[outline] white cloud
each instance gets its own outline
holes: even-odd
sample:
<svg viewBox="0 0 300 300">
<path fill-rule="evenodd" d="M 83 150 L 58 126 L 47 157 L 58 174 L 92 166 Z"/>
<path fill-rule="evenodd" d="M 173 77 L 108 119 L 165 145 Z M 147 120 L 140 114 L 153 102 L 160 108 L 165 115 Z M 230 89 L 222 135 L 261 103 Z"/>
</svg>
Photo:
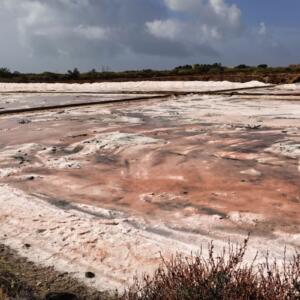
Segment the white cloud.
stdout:
<svg viewBox="0 0 300 300">
<path fill-rule="evenodd" d="M 258 34 L 262 36 L 266 35 L 267 33 L 267 28 L 265 23 L 263 22 L 262 21 L 259 25 Z"/>
<path fill-rule="evenodd" d="M 235 5 L 229 5 L 223 0 L 211 0 L 207 3 L 212 9 L 213 12 L 224 20 L 227 24 L 227 25 L 234 26 L 239 26 L 240 24 L 241 12 L 239 8 Z"/>
<path fill-rule="evenodd" d="M 192 23 L 186 23 L 176 20 L 169 19 L 165 20 L 154 20 L 156 21 L 146 23 L 146 26 L 149 32 L 156 37 L 161 38 L 169 39 L 174 41 L 178 41 L 192 45 L 200 45 L 204 43 L 209 43 L 220 40 L 222 38 L 222 34 L 220 33 L 218 28 L 214 26 L 209 26 L 206 24 L 197 24 L 197 26 Z"/>
<path fill-rule="evenodd" d="M 184 25 L 180 21 L 167 19 L 169 20 L 157 20 L 150 22 L 146 22 L 146 27 L 151 34 L 155 36 L 160 38 L 164 38 L 173 40 L 175 39 L 182 33 Z"/>
<path fill-rule="evenodd" d="M 175 11 L 187 13 L 195 16 L 202 19 L 200 20 L 204 23 L 219 25 L 225 25 L 226 28 L 231 27 L 239 27 L 241 20 L 241 11 L 237 6 L 233 4 L 231 5 L 227 4 L 226 0 L 168 0 L 164 0 L 168 8 Z"/>
<path fill-rule="evenodd" d="M 151 34 L 156 37 L 172 40 L 189 46 L 189 48 L 198 51 L 198 49 L 205 45 L 212 48 L 216 47 L 216 43 L 220 42 L 222 39 L 239 36 L 242 28 L 241 21 L 241 13 L 239 9 L 236 5 L 228 5 L 225 0 L 164 0 L 167 7 L 172 11 L 183 14 L 183 18 L 173 17 L 159 20 L 159 19 L 146 23 L 146 27 Z"/>
<path fill-rule="evenodd" d="M 89 40 L 104 40 L 109 38 L 109 29 L 101 28 L 103 27 L 95 26 L 80 25 L 74 28 L 74 32 L 80 36 L 81 36 Z"/>
<path fill-rule="evenodd" d="M 187 0 L 183 1 L 179 0 L 164 0 L 164 1 L 168 7 L 172 10 L 177 11 L 184 11 L 191 12 L 203 8 L 203 2 L 202 0 L 198 1 L 192 0 Z"/>
</svg>

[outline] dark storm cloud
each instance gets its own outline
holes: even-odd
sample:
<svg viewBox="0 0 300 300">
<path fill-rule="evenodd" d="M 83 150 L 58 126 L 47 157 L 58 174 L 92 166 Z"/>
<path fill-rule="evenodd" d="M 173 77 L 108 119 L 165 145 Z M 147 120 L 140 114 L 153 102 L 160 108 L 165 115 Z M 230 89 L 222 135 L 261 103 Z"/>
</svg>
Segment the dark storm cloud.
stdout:
<svg viewBox="0 0 300 300">
<path fill-rule="evenodd" d="M 274 56 L 278 56 L 278 40 L 286 38 L 274 35 L 270 38 L 268 25 L 263 22 L 250 29 L 243 26 L 242 13 L 237 5 L 231 4 L 235 0 L 52 0 L 0 0 L 0 38 L 2 42 L 0 49 L 0 65 L 23 70 L 64 70 L 71 67 L 77 66 L 85 69 L 107 65 L 115 69 L 151 67 L 163 67 L 181 63 L 198 62 L 231 61 L 233 52 L 239 51 L 241 60 L 251 56 L 242 54 L 247 53 L 254 43 L 258 45 L 253 52 L 257 56 L 271 57 L 268 49 L 273 50 Z"/>
<path fill-rule="evenodd" d="M 38 0 L 1 0 L 1 7 L 15 24 L 16 30 L 14 35 L 28 54 L 32 57 L 65 57 L 65 59 L 75 59 L 84 56 L 91 60 L 96 59 L 110 58 L 125 56 L 129 53 L 139 55 L 174 57 L 187 57 L 195 55 L 214 56 L 218 55 L 213 44 L 225 34 L 224 29 L 234 32 L 239 25 L 239 10 L 230 6 L 219 0 L 186 0 L 189 5 L 180 5 L 176 1 L 162 0 L 54 0 L 50 1 Z M 182 13 L 185 21 L 178 17 L 178 13 Z M 201 11 L 205 7 L 205 18 Z"/>
<path fill-rule="evenodd" d="M 156 19 L 163 19 L 167 17 L 168 13 L 166 6 L 160 1 L 138 0 L 58 0 L 49 1 L 26 0 L 20 5 L 19 1 L 10 0 L 5 2 L 8 9 L 16 15 L 20 38 L 32 52 L 33 55 L 68 55 L 73 56 L 86 54 L 94 56 L 119 54 L 123 52 L 130 51 L 139 53 L 178 56 L 187 55 L 189 51 L 187 47 L 179 41 L 170 41 L 156 37 L 146 30 L 145 24 Z"/>
</svg>

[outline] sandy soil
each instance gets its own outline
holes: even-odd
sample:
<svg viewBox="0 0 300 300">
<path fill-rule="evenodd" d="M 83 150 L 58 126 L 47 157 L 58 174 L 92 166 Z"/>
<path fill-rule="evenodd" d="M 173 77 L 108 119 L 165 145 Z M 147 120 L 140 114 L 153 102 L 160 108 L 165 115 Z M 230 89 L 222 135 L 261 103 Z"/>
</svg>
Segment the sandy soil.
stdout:
<svg viewBox="0 0 300 300">
<path fill-rule="evenodd" d="M 66 270 L 86 283 L 99 289 L 121 289 L 130 284 L 133 275 L 154 270 L 159 262 L 161 253 L 167 257 L 176 252 L 188 253 L 197 251 L 214 239 L 218 252 L 230 239 L 234 242 L 241 242 L 251 232 L 250 246 L 247 255 L 249 262 L 259 250 L 261 256 L 269 249 L 271 257 L 282 260 L 286 244 L 288 258 L 300 245 L 300 186 L 300 101 L 292 100 L 287 101 L 237 95 L 191 95 L 178 97 L 171 97 L 166 101 L 153 100 L 142 103 L 122 103 L 26 114 L 2 116 L 0 124 L 0 241 L 37 263 L 54 267 L 60 271 Z M 93 271 L 97 276 L 91 280 L 84 277 L 86 271 Z M 210 83 L 196 83 L 199 88 L 205 90 Z M 288 88 L 279 86 L 274 92 Z M 31 245 L 30 250 L 23 245 L 27 243 Z M 217 89 L 225 87 L 220 82 Z"/>
</svg>

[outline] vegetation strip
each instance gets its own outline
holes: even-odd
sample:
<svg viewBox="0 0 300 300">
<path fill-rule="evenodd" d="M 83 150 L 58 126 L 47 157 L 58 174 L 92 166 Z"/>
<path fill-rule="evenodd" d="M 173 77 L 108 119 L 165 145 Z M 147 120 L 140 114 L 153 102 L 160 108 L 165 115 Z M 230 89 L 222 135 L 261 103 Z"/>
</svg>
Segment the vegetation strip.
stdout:
<svg viewBox="0 0 300 300">
<path fill-rule="evenodd" d="M 21 73 L 17 71 L 13 72 L 7 68 L 0 68 L 0 81 L 5 82 L 14 82 L 18 83 L 23 82 L 85 82 L 116 81 L 126 81 L 155 80 L 159 81 L 166 80 L 219 80 L 242 81 L 257 80 L 269 83 L 295 83 L 300 81 L 300 65 L 292 65 L 284 67 L 270 67 L 266 64 L 261 64 L 257 66 L 248 66 L 243 64 L 233 67 L 224 66 L 220 63 L 215 63 L 211 64 L 198 64 L 178 66 L 171 70 L 155 70 L 149 69 L 118 72 L 110 71 L 106 70 L 98 71 L 94 69 L 88 72 L 80 72 L 77 67 L 64 73 L 44 72 L 39 74 Z"/>
</svg>

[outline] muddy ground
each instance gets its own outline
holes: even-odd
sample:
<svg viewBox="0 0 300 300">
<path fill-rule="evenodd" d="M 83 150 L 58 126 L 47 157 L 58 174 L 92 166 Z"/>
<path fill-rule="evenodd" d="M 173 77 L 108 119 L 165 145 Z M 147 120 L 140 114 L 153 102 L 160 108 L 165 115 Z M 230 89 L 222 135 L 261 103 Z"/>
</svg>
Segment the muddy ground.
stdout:
<svg viewBox="0 0 300 300">
<path fill-rule="evenodd" d="M 19 255 L 26 257 L 37 264 L 71 274 L 75 278 L 98 290 L 122 289 L 132 283 L 132 276 L 154 271 L 160 261 L 161 254 L 167 257 L 177 252 L 186 253 L 195 252 L 213 240 L 219 251 L 230 240 L 240 242 L 251 232 L 250 246 L 247 256 L 250 262 L 258 250 L 263 256 L 269 249 L 271 258 L 283 260 L 285 245 L 289 257 L 300 247 L 300 101 L 297 86 L 267 88 L 242 95 L 199 95 L 171 96 L 163 100 L 148 100 L 144 102 L 127 102 L 18 114 L 2 115 L 0 125 L 0 204 L 2 209 L 0 216 L 0 242 L 16 250 Z M 84 278 L 87 271 L 93 272 L 97 277 L 91 279 Z M 27 94 L 26 101 L 31 99 Z"/>
</svg>

